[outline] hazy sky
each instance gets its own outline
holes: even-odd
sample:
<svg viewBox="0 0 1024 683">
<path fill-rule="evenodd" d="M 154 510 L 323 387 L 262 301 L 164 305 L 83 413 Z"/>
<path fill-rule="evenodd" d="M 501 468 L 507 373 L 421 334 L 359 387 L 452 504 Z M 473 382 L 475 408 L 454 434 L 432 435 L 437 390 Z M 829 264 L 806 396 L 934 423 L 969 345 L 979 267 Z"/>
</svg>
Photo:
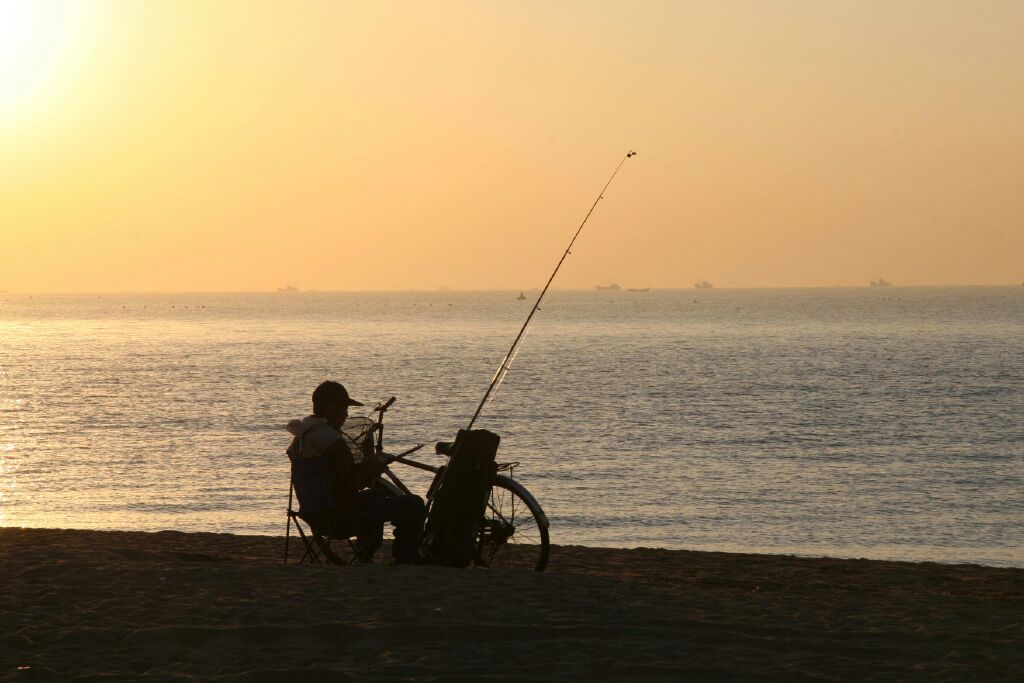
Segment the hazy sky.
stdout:
<svg viewBox="0 0 1024 683">
<path fill-rule="evenodd" d="M 587 226 L 556 285 L 688 286 L 700 277 L 722 286 L 862 285 L 881 275 L 897 284 L 1018 283 L 1024 280 L 1024 2 L 820 2 L 352 2 L 50 2 L 0 0 L 0 289 L 27 291 L 267 290 L 287 284 L 318 289 L 523 289 L 541 285 L 599 190 L 627 149 L 636 149 Z"/>
</svg>

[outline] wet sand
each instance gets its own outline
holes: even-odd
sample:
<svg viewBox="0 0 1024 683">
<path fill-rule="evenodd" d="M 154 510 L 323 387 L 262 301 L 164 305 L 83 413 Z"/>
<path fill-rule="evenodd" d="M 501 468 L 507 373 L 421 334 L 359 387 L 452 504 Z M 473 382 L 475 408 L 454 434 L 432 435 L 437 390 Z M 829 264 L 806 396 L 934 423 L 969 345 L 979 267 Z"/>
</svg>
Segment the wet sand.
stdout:
<svg viewBox="0 0 1024 683">
<path fill-rule="evenodd" d="M 210 534 L 110 532 L 0 528 L 0 677 L 4 680 L 353 680 L 467 681 L 482 680 L 900 680 L 1024 680 L 1024 569 L 640 549 L 627 550 L 555 546 L 548 572 L 375 565 L 354 567 L 282 566 L 282 538 Z"/>
</svg>

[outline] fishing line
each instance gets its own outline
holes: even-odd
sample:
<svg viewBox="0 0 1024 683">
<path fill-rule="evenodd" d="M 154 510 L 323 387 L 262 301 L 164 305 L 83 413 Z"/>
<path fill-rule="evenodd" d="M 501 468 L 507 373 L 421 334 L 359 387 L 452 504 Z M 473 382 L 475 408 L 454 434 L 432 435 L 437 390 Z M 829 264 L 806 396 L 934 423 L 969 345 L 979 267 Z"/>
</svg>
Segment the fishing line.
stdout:
<svg viewBox="0 0 1024 683">
<path fill-rule="evenodd" d="M 495 375 L 496 384 L 484 407 L 485 409 L 493 402 L 511 367 L 524 345 L 533 328 L 528 328 L 524 334 L 522 339 L 507 363 L 503 364 Z"/>
<path fill-rule="evenodd" d="M 585 216 L 558 262 L 532 308 L 519 332 L 502 361 L 489 386 L 466 429 L 471 429 L 495 390 L 504 378 L 524 338 L 525 333 L 557 273 L 570 252 L 573 245 L 599 202 L 626 160 L 636 155 L 631 149 L 623 158 L 613 172 Z"/>
<path fill-rule="evenodd" d="M 690 177 L 692 176 L 692 171 L 687 171 L 676 167 L 655 157 L 645 156 L 645 160 L 655 163 L 681 176 Z"/>
</svg>

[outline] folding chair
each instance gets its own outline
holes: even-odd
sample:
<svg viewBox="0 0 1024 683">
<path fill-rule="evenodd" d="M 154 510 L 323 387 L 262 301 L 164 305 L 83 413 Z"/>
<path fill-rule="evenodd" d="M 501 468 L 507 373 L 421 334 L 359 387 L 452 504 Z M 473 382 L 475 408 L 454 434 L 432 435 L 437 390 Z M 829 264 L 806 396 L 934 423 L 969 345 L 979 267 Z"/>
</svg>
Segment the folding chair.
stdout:
<svg viewBox="0 0 1024 683">
<path fill-rule="evenodd" d="M 288 564 L 290 547 L 290 531 L 293 524 L 303 545 L 304 550 L 297 564 L 302 564 L 308 561 L 312 564 L 322 564 L 326 563 L 348 565 L 355 563 L 358 558 L 357 547 L 353 537 L 346 538 L 346 546 L 340 555 L 331 549 L 331 533 L 324 534 L 314 529 L 312 525 L 293 508 L 294 496 L 294 482 L 290 487 L 288 508 L 286 512 L 287 516 L 286 539 L 284 557 L 284 564 Z M 307 529 L 302 529 L 304 523 Z"/>
<path fill-rule="evenodd" d="M 299 560 L 299 565 L 308 561 L 313 564 L 322 564 L 326 562 L 346 565 L 356 563 L 359 559 L 358 548 L 353 535 L 343 537 L 329 529 L 324 533 L 320 530 L 315 530 L 309 520 L 302 517 L 292 506 L 296 498 L 293 478 L 290 483 L 284 563 L 288 564 L 291 527 L 293 523 L 304 548 Z M 351 453 L 360 454 L 364 457 L 373 457 L 375 452 L 374 433 L 383 426 L 366 417 L 357 416 L 347 419 L 342 429 L 342 434 Z M 346 540 L 346 546 L 339 555 L 331 547 L 331 538 Z M 380 414 L 382 419 L 383 409 Z"/>
</svg>

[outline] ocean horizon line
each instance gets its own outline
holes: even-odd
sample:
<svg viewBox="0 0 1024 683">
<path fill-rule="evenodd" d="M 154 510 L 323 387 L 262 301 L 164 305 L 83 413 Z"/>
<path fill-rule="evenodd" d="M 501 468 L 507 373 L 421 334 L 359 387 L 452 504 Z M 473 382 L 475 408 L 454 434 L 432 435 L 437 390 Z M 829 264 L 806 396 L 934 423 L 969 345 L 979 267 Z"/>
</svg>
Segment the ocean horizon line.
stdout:
<svg viewBox="0 0 1024 683">
<path fill-rule="evenodd" d="M 441 294 L 464 293 L 470 294 L 493 293 L 540 292 L 542 288 L 534 286 L 526 288 L 426 288 L 404 289 L 319 289 L 315 288 L 287 290 L 277 289 L 251 289 L 111 290 L 54 291 L 38 290 L 0 290 L 0 296 L 128 296 L 151 295 L 253 295 L 257 294 L 280 295 L 313 294 Z M 699 291 L 703 293 L 716 290 L 743 291 L 811 290 L 916 289 L 1020 288 L 1023 283 L 959 283 L 937 284 L 891 284 L 884 287 L 873 287 L 869 284 L 859 285 L 782 285 L 742 286 L 716 285 L 712 288 L 697 288 L 693 286 L 645 287 L 641 291 Z M 573 292 L 600 292 L 619 291 L 630 294 L 630 289 L 624 287 L 617 290 L 599 289 L 592 287 L 553 287 L 548 291 Z"/>
</svg>

